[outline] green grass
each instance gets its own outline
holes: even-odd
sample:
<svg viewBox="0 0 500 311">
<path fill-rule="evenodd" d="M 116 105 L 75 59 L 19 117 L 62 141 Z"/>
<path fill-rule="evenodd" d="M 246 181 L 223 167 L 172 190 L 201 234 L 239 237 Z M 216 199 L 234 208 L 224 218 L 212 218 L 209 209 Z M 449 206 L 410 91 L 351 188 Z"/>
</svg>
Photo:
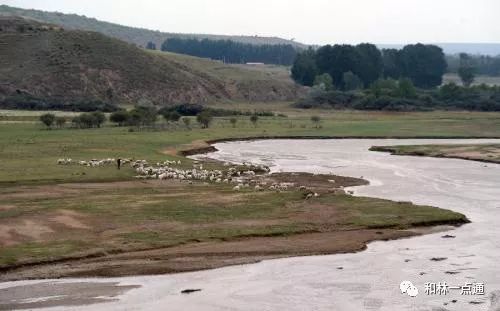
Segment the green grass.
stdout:
<svg viewBox="0 0 500 311">
<path fill-rule="evenodd" d="M 299 112 L 290 110 L 288 118 L 271 117 L 259 119 L 257 127 L 252 126 L 248 118 L 240 118 L 236 128 L 232 128 L 227 118 L 217 118 L 212 127 L 208 129 L 178 130 L 153 132 L 149 131 L 141 131 L 129 132 L 128 128 L 121 128 L 108 126 L 101 129 L 80 130 L 76 129 L 46 130 L 41 124 L 24 122 L 14 123 L 0 123 L 0 184 L 7 184 L 82 181 L 100 181 L 125 180 L 134 174 L 130 169 L 117 170 L 113 167 L 101 168 L 87 168 L 75 165 L 71 166 L 57 166 L 56 162 L 58 158 L 71 158 L 75 160 L 87 160 L 95 158 L 126 157 L 145 159 L 153 162 L 173 158 L 162 153 L 168 148 L 179 147 L 195 141 L 233 137 L 270 136 L 354 136 L 377 137 L 395 136 L 408 137 L 422 136 L 429 137 L 472 137 L 476 136 L 495 137 L 500 136 L 500 113 L 471 113 L 449 112 L 417 113 L 395 113 L 343 112 L 325 113 L 321 111 L 308 111 L 307 113 L 318 114 L 322 116 L 321 129 L 314 128 L 309 115 L 291 115 Z"/>
<path fill-rule="evenodd" d="M 190 185 L 183 183 L 171 183 L 161 186 L 137 183 L 127 188 L 80 188 L 75 192 L 63 192 L 53 196 L 38 195 L 37 185 L 76 182 L 132 180 L 134 171 L 126 165 L 121 171 L 113 167 L 87 168 L 76 165 L 62 166 L 56 164 L 57 158 L 71 158 L 76 161 L 114 157 L 130 157 L 153 162 L 180 158 L 185 166 L 190 166 L 189 160 L 178 156 L 165 154 L 165 150 L 188 148 L 194 142 L 231 137 L 278 136 L 300 136 L 431 137 L 500 137 L 500 113 L 465 113 L 457 112 L 401 113 L 305 110 L 290 109 L 284 102 L 271 105 L 255 104 L 274 111 L 287 113 L 288 117 L 274 117 L 260 118 L 257 127 L 252 126 L 247 116 L 239 118 L 236 129 L 232 127 L 227 118 L 216 118 L 211 128 L 202 130 L 193 123 L 193 130 L 180 129 L 165 131 L 133 131 L 108 125 L 100 129 L 81 130 L 75 129 L 47 130 L 40 124 L 31 122 L 0 123 L 0 193 L 1 197 L 0 223 L 8 225 L 30 220 L 52 228 L 55 232 L 41 240 L 28 238 L 20 244 L 6 245 L 0 254 L 0 266 L 80 256 L 178 245 L 195 241 L 226 240 L 240 237 L 285 235 L 306 232 L 367 228 L 405 228 L 421 225 L 464 221 L 464 215 L 441 209 L 368 198 L 358 198 L 340 195 L 324 195 L 319 198 L 305 202 L 299 192 L 278 193 L 245 191 L 235 193 L 229 186 L 197 183 Z M 54 224 L 50 220 L 62 210 L 72 211 L 92 229 L 70 228 Z M 319 217 L 307 204 L 320 204 L 314 208 L 335 209 L 336 217 Z M 314 114 L 322 116 L 321 128 L 315 128 L 309 118 Z M 238 103 L 220 104 L 220 106 L 245 107 Z M 63 186 L 48 186 L 44 191 Z M 24 114 L 9 113 L 15 118 Z"/>
<path fill-rule="evenodd" d="M 500 163 L 500 144 L 472 144 L 466 145 L 462 144 L 444 145 L 437 144 L 435 145 L 418 145 L 396 146 L 375 146 L 370 149 L 374 151 L 383 151 L 398 155 L 414 155 L 418 156 L 441 157 L 455 158 L 480 161 L 498 163 Z"/>
<path fill-rule="evenodd" d="M 387 200 L 376 199 L 365 197 L 335 196 L 335 204 L 338 209 L 350 215 L 343 223 L 345 225 L 351 225 L 358 228 L 406 228 L 428 224 L 433 224 L 446 223 L 452 220 L 459 222 L 464 219 L 462 214 L 450 212 L 449 210 L 441 209 L 429 206 L 419 206 L 417 209 L 412 203 L 406 202 L 395 202 Z M 327 197 L 318 199 L 327 204 L 331 202 L 331 198 Z"/>
<path fill-rule="evenodd" d="M 416 225 L 446 223 L 460 223 L 466 219 L 463 215 L 442 209 L 376 199 L 327 194 L 305 201 L 301 193 L 293 191 L 281 193 L 244 191 L 235 193 L 228 185 L 173 183 L 155 185 L 137 183 L 127 189 L 98 188 L 64 192 L 52 198 L 34 194 L 28 189 L 23 190 L 26 196 L 12 198 L 8 195 L 20 191 L 17 187 L 2 189 L 5 198 L 2 204 L 10 204 L 17 213 L 0 213 L 0 224 L 14 224 L 32 220 L 35 225 L 49 226 L 54 232 L 40 240 L 26 241 L 19 244 L 3 246 L 0 255 L 0 266 L 60 259 L 64 258 L 174 246 L 194 242 L 216 240 L 230 240 L 235 238 L 281 236 L 310 232 L 327 232 L 333 230 L 376 228 L 408 228 Z M 82 229 L 54 223 L 54 216 L 63 210 L 75 212 L 79 220 L 91 229 Z M 317 215 L 318 209 L 325 209 L 327 214 Z"/>
</svg>

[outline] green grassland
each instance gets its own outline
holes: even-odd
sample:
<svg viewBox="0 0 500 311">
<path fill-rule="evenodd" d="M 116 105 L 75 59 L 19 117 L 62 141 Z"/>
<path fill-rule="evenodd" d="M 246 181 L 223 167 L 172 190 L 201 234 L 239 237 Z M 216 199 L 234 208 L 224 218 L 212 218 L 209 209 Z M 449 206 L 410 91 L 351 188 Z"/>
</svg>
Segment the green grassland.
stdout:
<svg viewBox="0 0 500 311">
<path fill-rule="evenodd" d="M 340 112 L 307 111 L 304 116 L 299 110 L 284 110 L 288 117 L 265 117 L 259 119 L 255 128 L 246 117 L 240 117 L 234 129 L 227 118 L 216 118 L 210 129 L 199 129 L 192 119 L 193 129 L 189 130 L 180 127 L 176 130 L 164 131 L 138 131 L 130 132 L 128 128 L 115 127 L 108 125 L 100 129 L 60 129 L 46 130 L 41 124 L 32 122 L 0 123 L 0 158 L 2 162 L 0 169 L 0 184 L 8 183 L 66 181 L 100 181 L 121 180 L 129 178 L 133 172 L 125 170 L 119 171 L 111 167 L 99 169 L 87 168 L 76 166 L 57 166 L 56 162 L 58 158 L 71 158 L 75 160 L 83 160 L 119 157 L 126 157 L 156 161 L 167 159 L 173 157 L 164 153 L 167 148 L 182 148 L 194 141 L 199 141 L 234 137 L 239 138 L 259 136 L 325 136 L 338 137 L 351 136 L 376 137 L 500 137 L 500 113 L 471 113 L 449 112 L 417 113 Z M 322 117 L 321 128 L 316 128 L 310 120 L 310 114 L 317 114 Z"/>
<path fill-rule="evenodd" d="M 441 145 L 437 144 L 435 145 L 398 146 L 375 146 L 370 149 L 374 151 L 378 151 L 389 152 L 396 155 L 404 155 L 423 156 L 436 157 L 453 158 L 495 163 L 500 163 L 500 144 L 490 144 L 464 145 L 460 144 L 452 145 Z"/>
<path fill-rule="evenodd" d="M 466 221 L 463 215 L 442 209 L 376 199 L 326 193 L 307 202 L 299 191 L 277 192 L 232 191 L 230 185 L 152 181 L 146 182 L 134 180 L 135 172 L 127 166 L 118 171 L 114 166 L 93 168 L 76 165 L 56 165 L 57 158 L 71 158 L 75 161 L 116 157 L 129 157 L 153 162 L 180 158 L 183 166 L 191 167 L 190 160 L 179 156 L 175 151 L 202 145 L 205 140 L 228 138 L 295 136 L 342 137 L 348 136 L 371 137 L 500 137 L 500 113 L 462 113 L 458 112 L 398 113 L 306 110 L 296 110 L 281 102 L 273 105 L 256 104 L 254 109 L 264 109 L 286 114 L 288 117 L 262 117 L 254 127 L 247 117 L 239 117 L 236 126 L 232 127 L 228 118 L 216 118 L 209 129 L 198 128 L 193 118 L 191 130 L 180 126 L 170 130 L 142 130 L 106 124 L 103 128 L 86 130 L 69 128 L 48 130 L 36 120 L 38 112 L 5 112 L 5 120 L 0 122 L 0 227 L 3 245 L 0 257 L 0 265 L 5 266 L 87 256 L 104 256 L 108 254 L 210 241 L 226 241 L 238 238 L 282 236 L 310 232 L 386 228 L 403 228 L 444 223 L 461 223 Z M 244 108 L 245 104 L 227 103 L 213 106 L 229 108 Z M 309 117 L 318 114 L 322 120 L 319 127 L 312 123 Z M 18 120 L 19 116 L 33 118 L 28 121 Z"/>
<path fill-rule="evenodd" d="M 11 209 L 0 211 L 0 225 L 16 226 L 16 232 L 20 235 L 30 236 L 22 224 L 28 221 L 35 231 L 50 228 L 51 233 L 42 239 L 38 237 L 31 241 L 4 246 L 0 255 L 0 268 L 19 264 L 88 256 L 103 256 L 107 253 L 116 253 L 176 246 L 181 244 L 249 237 L 267 237 L 316 232 L 328 232 L 337 230 L 376 229 L 403 229 L 425 224 L 460 223 L 465 221 L 465 216 L 447 210 L 377 199 L 351 197 L 347 195 L 326 194 L 316 199 L 304 201 L 301 192 L 291 191 L 282 193 L 245 191 L 236 193 L 228 186 L 198 183 L 190 185 L 178 182 L 151 182 L 129 186 L 118 185 L 116 189 L 102 188 L 71 187 L 52 189 L 59 192 L 57 196 L 50 196 L 50 191 L 41 194 L 38 187 L 30 188 L 31 192 L 23 192 L 25 196 L 16 188 L 2 188 L 0 192 L 4 199 L 1 205 L 9 205 Z M 71 211 L 71 219 L 83 223 L 87 227 L 72 227 L 66 219 L 62 222 L 55 221 L 59 215 Z M 333 208 L 335 217 L 318 216 L 316 210 L 327 211 Z"/>
</svg>

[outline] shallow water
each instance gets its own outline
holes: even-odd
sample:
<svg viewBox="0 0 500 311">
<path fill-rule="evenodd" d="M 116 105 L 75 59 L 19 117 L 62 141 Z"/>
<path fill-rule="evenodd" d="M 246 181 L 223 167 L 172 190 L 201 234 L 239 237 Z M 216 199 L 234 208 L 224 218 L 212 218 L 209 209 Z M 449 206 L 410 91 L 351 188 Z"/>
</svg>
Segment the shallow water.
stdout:
<svg viewBox="0 0 500 311">
<path fill-rule="evenodd" d="M 370 181 L 370 185 L 353 188 L 355 195 L 384 198 L 438 206 L 466 214 L 474 222 L 446 233 L 457 237 L 443 239 L 444 232 L 403 240 L 371 243 L 365 252 L 351 254 L 292 258 L 265 261 L 257 264 L 238 266 L 206 271 L 173 275 L 91 280 L 101 282 L 119 281 L 121 285 L 139 285 L 143 286 L 118 297 L 118 301 L 72 308 L 97 310 L 336 310 L 500 310 L 495 304 L 500 288 L 500 165 L 461 160 L 400 156 L 368 151 L 369 146 L 404 144 L 500 142 L 495 140 L 345 140 L 274 140 L 217 144 L 218 152 L 208 155 L 212 158 L 234 162 L 248 161 L 270 165 L 273 171 L 301 171 L 362 177 Z M 425 282 L 446 282 L 451 286 L 460 286 L 468 282 L 480 282 L 485 284 L 486 295 L 462 296 L 459 290 L 451 290 L 448 295 L 427 296 L 424 292 Z M 400 293 L 399 285 L 403 280 L 411 280 L 420 292 L 416 299 Z M 38 283 L 47 281 L 26 281 L 0 284 L 0 288 Z M 186 296 L 179 294 L 185 288 L 198 288 L 203 290 Z M 431 261 L 431 258 L 447 258 L 441 261 Z M 80 279 L 62 282 L 86 281 Z M 71 308 L 61 307 L 65 311 Z"/>
</svg>

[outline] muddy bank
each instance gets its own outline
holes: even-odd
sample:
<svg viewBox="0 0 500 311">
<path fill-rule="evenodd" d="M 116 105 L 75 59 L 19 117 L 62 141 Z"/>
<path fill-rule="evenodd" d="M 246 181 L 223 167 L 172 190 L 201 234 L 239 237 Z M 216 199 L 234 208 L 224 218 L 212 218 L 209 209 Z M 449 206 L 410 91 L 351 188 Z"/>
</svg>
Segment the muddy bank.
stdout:
<svg viewBox="0 0 500 311">
<path fill-rule="evenodd" d="M 218 268 L 226 266 L 254 263 L 264 260 L 288 257 L 350 253 L 364 250 L 369 242 L 377 240 L 391 240 L 410 237 L 425 234 L 427 230 L 367 229 L 361 230 L 350 230 L 330 232 L 317 232 L 300 234 L 288 236 L 266 237 L 250 237 L 227 241 L 218 241 L 194 243 L 175 247 L 124 253 L 95 258 L 88 258 L 77 260 L 70 260 L 58 263 L 26 266 L 2 272 L 0 281 L 54 278 L 81 277 L 115 277 L 141 275 L 167 274 Z"/>
</svg>

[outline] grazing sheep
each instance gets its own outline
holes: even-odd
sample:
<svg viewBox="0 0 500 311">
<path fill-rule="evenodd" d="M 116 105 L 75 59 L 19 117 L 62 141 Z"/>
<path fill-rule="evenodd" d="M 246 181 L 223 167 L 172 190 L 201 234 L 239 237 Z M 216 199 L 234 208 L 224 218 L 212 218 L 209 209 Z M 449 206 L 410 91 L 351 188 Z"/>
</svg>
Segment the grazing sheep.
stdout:
<svg viewBox="0 0 500 311">
<path fill-rule="evenodd" d="M 66 158 L 68 159 L 58 159 L 57 162 L 58 165 L 68 165 L 72 164 L 72 159 Z"/>
</svg>

